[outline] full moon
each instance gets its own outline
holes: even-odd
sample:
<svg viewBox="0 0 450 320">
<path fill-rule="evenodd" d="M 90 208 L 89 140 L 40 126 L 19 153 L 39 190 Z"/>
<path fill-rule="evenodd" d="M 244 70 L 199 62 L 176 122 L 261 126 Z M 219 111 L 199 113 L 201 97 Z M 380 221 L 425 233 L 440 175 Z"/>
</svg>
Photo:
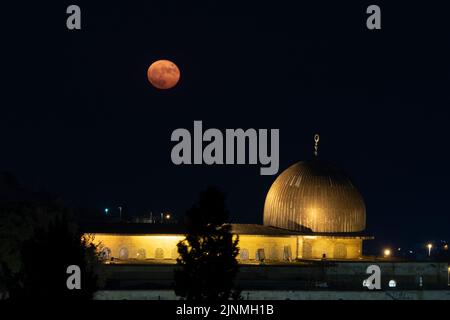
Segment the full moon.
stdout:
<svg viewBox="0 0 450 320">
<path fill-rule="evenodd" d="M 180 76 L 180 71 L 178 67 L 172 62 L 168 60 L 159 60 L 152 63 L 148 69 L 147 74 L 148 79 L 151 84 L 155 87 L 159 89 L 169 89 L 173 87 L 178 83 Z"/>
</svg>

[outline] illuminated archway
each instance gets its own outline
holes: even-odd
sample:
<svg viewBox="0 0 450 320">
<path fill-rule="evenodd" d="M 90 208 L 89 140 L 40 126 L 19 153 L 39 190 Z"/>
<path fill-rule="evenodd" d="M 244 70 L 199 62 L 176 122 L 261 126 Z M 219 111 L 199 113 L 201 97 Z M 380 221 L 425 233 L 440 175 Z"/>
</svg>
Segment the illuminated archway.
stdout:
<svg viewBox="0 0 450 320">
<path fill-rule="evenodd" d="M 245 261 L 249 260 L 249 253 L 248 249 L 246 249 L 244 248 L 240 250 L 240 259 L 241 261 Z"/>
<path fill-rule="evenodd" d="M 129 253 L 127 248 L 126 247 L 122 247 L 119 251 L 119 259 L 124 260 L 128 260 L 129 256 Z"/>
<path fill-rule="evenodd" d="M 337 243 L 334 248 L 334 259 L 345 259 L 347 256 L 347 248 L 345 244 L 341 243 Z"/>
<path fill-rule="evenodd" d="M 164 250 L 161 248 L 157 248 L 155 251 L 155 259 L 164 259 Z"/>
<path fill-rule="evenodd" d="M 272 247 L 270 250 L 270 260 L 277 261 L 275 260 L 280 260 L 280 249 L 279 251 L 277 247 Z"/>
<path fill-rule="evenodd" d="M 102 249 L 100 253 L 100 258 L 103 260 L 109 260 L 111 257 L 111 249 L 107 247 L 106 247 Z"/>
<path fill-rule="evenodd" d="M 264 261 L 266 259 L 265 255 L 265 251 L 264 248 L 259 248 L 258 250 L 257 248 L 256 255 L 256 260 L 260 261 Z"/>
<path fill-rule="evenodd" d="M 312 257 L 312 245 L 310 243 L 306 242 L 304 242 L 303 245 L 303 253 L 302 258 L 305 259 L 311 259 Z"/>
<path fill-rule="evenodd" d="M 292 259 L 292 253 L 291 246 L 289 245 L 285 246 L 284 245 L 283 252 L 283 260 L 286 261 L 291 261 Z"/>
<path fill-rule="evenodd" d="M 137 253 L 137 259 L 143 260 L 146 259 L 146 250 L 142 248 L 138 250 Z"/>
</svg>

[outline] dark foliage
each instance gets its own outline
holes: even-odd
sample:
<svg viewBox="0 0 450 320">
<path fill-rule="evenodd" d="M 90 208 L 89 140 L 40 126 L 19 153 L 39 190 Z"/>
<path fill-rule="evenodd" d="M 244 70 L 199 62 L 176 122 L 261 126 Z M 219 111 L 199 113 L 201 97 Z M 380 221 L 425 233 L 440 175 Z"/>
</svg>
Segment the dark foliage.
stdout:
<svg viewBox="0 0 450 320">
<path fill-rule="evenodd" d="M 73 230 L 67 220 L 58 218 L 50 224 L 47 229 L 42 228 L 35 231 L 35 236 L 24 242 L 21 252 L 22 260 L 22 268 L 18 276 L 21 284 L 19 290 L 11 291 L 11 297 L 23 297 L 37 299 L 91 299 L 93 294 L 97 289 L 97 277 L 94 269 L 97 264 L 96 248 L 78 232 Z M 66 283 L 69 274 L 66 272 L 69 265 L 76 265 L 80 267 L 81 271 L 81 290 L 68 290 Z"/>
<path fill-rule="evenodd" d="M 226 208 L 224 194 L 215 188 L 210 187 L 200 195 L 199 201 L 186 213 L 188 234 L 185 239 L 178 244 L 179 257 L 177 261 L 179 267 L 175 273 L 175 293 L 185 299 L 190 300 L 221 301 L 239 297 L 239 292 L 234 287 L 234 279 L 238 270 L 237 256 L 239 251 L 238 246 L 238 236 L 232 234 L 230 225 L 226 224 L 228 217 L 228 212 Z"/>
</svg>

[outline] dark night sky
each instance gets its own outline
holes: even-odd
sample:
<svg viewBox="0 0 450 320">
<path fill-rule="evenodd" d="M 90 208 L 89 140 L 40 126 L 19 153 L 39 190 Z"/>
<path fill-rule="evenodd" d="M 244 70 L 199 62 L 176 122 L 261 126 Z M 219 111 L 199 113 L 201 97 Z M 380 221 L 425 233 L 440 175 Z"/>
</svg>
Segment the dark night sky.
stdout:
<svg viewBox="0 0 450 320">
<path fill-rule="evenodd" d="M 396 5 L 377 1 L 382 10 L 382 30 L 370 31 L 365 27 L 367 3 L 343 1 L 327 3 L 312 1 L 293 7 L 273 1 L 271 5 L 220 5 L 205 1 L 178 6 L 172 1 L 164 1 L 165 5 L 153 5 L 148 2 L 70 1 L 55 5 L 22 3 L 4 8 L 2 47 L 2 75 L 4 80 L 0 118 L 1 157 L 0 170 L 14 172 L 25 185 L 58 193 L 74 205 L 100 208 L 123 204 L 133 212 L 169 210 L 181 216 L 205 186 L 215 183 L 226 192 L 233 222 L 261 223 L 265 195 L 276 176 L 259 176 L 259 166 L 174 166 L 170 159 L 172 130 L 180 127 L 192 130 L 194 120 L 202 120 L 205 128 L 280 128 L 280 171 L 297 161 L 311 158 L 314 132 L 321 133 L 320 155 L 324 159 L 333 161 L 349 172 L 366 201 L 368 232 L 376 236 L 378 244 L 402 244 L 441 238 L 450 240 L 450 214 L 448 205 L 450 169 L 449 137 L 450 109 L 449 89 L 450 25 L 441 1 L 416 3 L 396 1 Z M 150 63 L 160 58 L 173 60 L 181 69 L 182 79 L 177 87 L 169 91 L 159 91 L 147 84 L 146 71 Z M 82 8 L 82 31 L 67 31 L 65 8 L 74 2 Z"/>
</svg>

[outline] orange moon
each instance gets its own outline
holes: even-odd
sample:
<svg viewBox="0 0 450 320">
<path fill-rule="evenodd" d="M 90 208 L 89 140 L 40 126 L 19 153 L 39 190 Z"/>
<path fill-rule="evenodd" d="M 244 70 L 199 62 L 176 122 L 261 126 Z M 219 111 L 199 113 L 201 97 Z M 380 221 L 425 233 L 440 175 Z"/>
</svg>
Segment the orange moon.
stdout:
<svg viewBox="0 0 450 320">
<path fill-rule="evenodd" d="M 159 89 L 169 89 L 174 87 L 178 82 L 180 78 L 180 71 L 178 67 L 172 62 L 168 60 L 160 60 L 153 62 L 150 66 L 147 71 L 147 76 L 150 83 L 155 87 Z"/>
</svg>

